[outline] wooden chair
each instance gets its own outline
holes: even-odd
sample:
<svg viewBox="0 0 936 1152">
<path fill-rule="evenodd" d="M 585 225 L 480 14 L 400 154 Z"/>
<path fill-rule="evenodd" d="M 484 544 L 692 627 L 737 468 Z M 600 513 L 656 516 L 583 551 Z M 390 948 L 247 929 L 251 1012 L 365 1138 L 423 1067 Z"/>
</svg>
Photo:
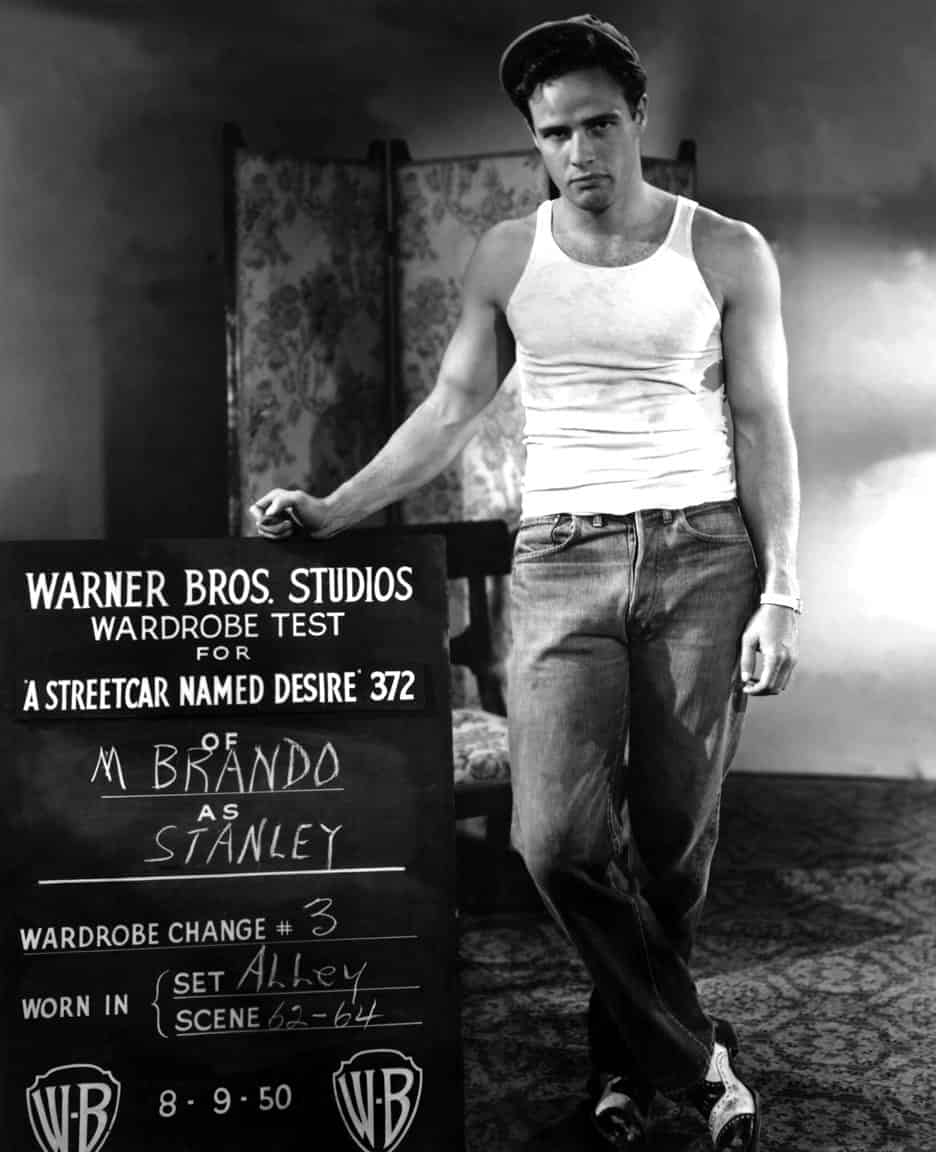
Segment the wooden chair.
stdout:
<svg viewBox="0 0 936 1152">
<path fill-rule="evenodd" d="M 427 523 L 407 528 L 445 537 L 448 581 L 467 581 L 467 625 L 450 639 L 451 664 L 469 669 L 477 688 L 479 706 L 457 704 L 453 709 L 453 762 L 456 820 L 485 817 L 484 873 L 473 886 L 483 901 L 492 903 L 500 871 L 509 848 L 511 813 L 510 772 L 505 698 L 504 637 L 496 635 L 492 622 L 492 592 L 502 591 L 511 567 L 512 537 L 502 520 Z"/>
</svg>

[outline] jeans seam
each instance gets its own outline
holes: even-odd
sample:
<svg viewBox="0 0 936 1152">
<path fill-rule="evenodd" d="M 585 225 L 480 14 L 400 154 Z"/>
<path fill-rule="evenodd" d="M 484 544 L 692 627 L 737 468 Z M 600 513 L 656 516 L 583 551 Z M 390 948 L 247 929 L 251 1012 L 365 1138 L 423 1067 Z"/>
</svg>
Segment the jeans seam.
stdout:
<svg viewBox="0 0 936 1152">
<path fill-rule="evenodd" d="M 610 841 L 614 857 L 619 858 L 623 853 L 623 838 L 616 825 L 614 806 L 614 780 L 622 765 L 625 730 L 628 719 L 627 711 L 623 707 L 620 711 L 620 720 L 615 739 L 615 756 L 613 762 L 609 767 L 606 788 L 606 817 Z"/>
<path fill-rule="evenodd" d="M 711 1059 L 711 1054 L 706 1047 L 692 1032 L 688 1030 L 672 1012 L 662 996 L 656 982 L 647 946 L 642 917 L 636 898 L 631 897 L 634 901 L 634 909 L 642 948 L 652 989 L 658 1004 L 664 1015 L 689 1039 L 701 1049 L 706 1059 L 706 1068 Z M 667 1081 L 657 1082 L 657 1087 L 662 1091 L 671 1086 Z M 702 1076 L 692 1084 L 700 1083 L 705 1075 L 704 1071 Z"/>
<path fill-rule="evenodd" d="M 626 731 L 629 727 L 630 719 L 630 675 L 628 674 L 627 688 L 628 702 L 626 707 L 621 706 L 619 710 L 619 719 L 615 739 L 615 754 L 613 762 L 609 767 L 606 789 L 606 817 L 610 841 L 615 858 L 621 858 L 624 849 L 622 830 L 619 826 L 621 822 L 616 820 L 614 805 L 614 783 L 623 766 L 624 752 L 626 745 Z M 627 636 L 627 622 L 625 617 L 624 624 L 625 641 Z M 636 515 L 633 529 L 635 542 L 636 540 Z M 630 595 L 633 595 L 633 574 L 632 572 Z M 628 540 L 629 530 L 624 540 Z"/>
</svg>

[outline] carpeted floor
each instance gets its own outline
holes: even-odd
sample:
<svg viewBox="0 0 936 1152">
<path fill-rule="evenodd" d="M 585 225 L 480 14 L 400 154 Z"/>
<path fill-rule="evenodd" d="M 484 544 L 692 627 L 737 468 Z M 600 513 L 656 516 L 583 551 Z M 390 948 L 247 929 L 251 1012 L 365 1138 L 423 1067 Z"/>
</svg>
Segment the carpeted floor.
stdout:
<svg viewBox="0 0 936 1152">
<path fill-rule="evenodd" d="M 729 778 L 723 803 L 722 836 L 694 966 L 706 1007 L 736 1023 L 742 1041 L 738 1067 L 760 1091 L 765 1120 L 760 1152 L 936 1152 L 936 783 L 738 775 Z M 461 943 L 468 1152 L 561 1151 L 590 1148 L 582 1115 L 575 1112 L 588 1069 L 582 1012 L 590 985 L 566 941 L 528 899 L 512 900 L 513 911 L 463 914 Z M 698 1115 L 660 1100 L 648 1145 L 655 1152 L 702 1152 L 712 1147 Z"/>
</svg>

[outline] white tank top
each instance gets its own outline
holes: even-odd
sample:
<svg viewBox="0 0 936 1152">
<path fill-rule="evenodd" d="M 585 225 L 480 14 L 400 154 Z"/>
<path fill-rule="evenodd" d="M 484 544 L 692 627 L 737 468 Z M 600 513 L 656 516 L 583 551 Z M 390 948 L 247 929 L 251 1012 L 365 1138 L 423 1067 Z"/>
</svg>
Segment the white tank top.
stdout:
<svg viewBox="0 0 936 1152">
<path fill-rule="evenodd" d="M 552 236 L 552 201 L 539 205 L 534 239 L 528 262 L 507 304 L 506 315 L 516 341 L 516 362 L 525 420 L 526 463 L 522 509 L 524 518 L 561 512 L 623 514 L 648 508 L 677 508 L 735 497 L 736 490 L 724 390 L 720 314 L 695 261 L 690 238 L 696 203 L 678 196 L 671 226 L 661 246 L 636 264 L 609 267 L 584 264 L 564 254 Z"/>
</svg>

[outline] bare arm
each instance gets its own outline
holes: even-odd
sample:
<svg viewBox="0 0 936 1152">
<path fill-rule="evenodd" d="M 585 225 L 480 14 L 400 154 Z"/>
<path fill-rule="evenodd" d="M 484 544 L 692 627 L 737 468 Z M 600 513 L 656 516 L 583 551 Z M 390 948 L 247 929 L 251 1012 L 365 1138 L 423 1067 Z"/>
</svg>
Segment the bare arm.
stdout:
<svg viewBox="0 0 936 1152">
<path fill-rule="evenodd" d="M 726 387 L 735 433 L 735 457 L 739 495 L 758 558 L 765 591 L 798 595 L 796 572 L 799 501 L 796 447 L 788 409 L 787 356 L 780 309 L 780 283 L 773 257 L 765 241 L 751 229 L 738 246 L 737 270 L 733 289 L 725 302 L 723 332 L 727 379 Z"/>
<path fill-rule="evenodd" d="M 723 339 L 726 367 L 726 389 L 734 427 L 736 470 L 739 498 L 759 563 L 764 593 L 799 596 L 796 565 L 799 513 L 799 489 L 796 446 L 789 414 L 787 356 L 781 313 L 779 276 L 769 246 L 755 230 L 738 225 L 728 248 L 728 270 L 723 313 Z M 749 694 L 772 694 L 785 689 L 797 659 L 797 627 L 795 613 L 788 607 L 763 605 L 749 623 L 742 642 L 742 674 Z M 755 659 L 758 652 L 763 656 L 760 674 L 755 676 Z"/>
<path fill-rule="evenodd" d="M 449 465 L 475 433 L 482 413 L 513 363 L 513 341 L 497 300 L 499 242 L 490 232 L 479 243 L 466 272 L 461 316 L 445 353 L 434 388 L 365 467 L 327 496 L 320 499 L 297 490 L 272 489 L 251 508 L 261 534 L 273 538 L 289 535 L 298 523 L 316 537 L 331 536 L 418 489 Z"/>
</svg>

